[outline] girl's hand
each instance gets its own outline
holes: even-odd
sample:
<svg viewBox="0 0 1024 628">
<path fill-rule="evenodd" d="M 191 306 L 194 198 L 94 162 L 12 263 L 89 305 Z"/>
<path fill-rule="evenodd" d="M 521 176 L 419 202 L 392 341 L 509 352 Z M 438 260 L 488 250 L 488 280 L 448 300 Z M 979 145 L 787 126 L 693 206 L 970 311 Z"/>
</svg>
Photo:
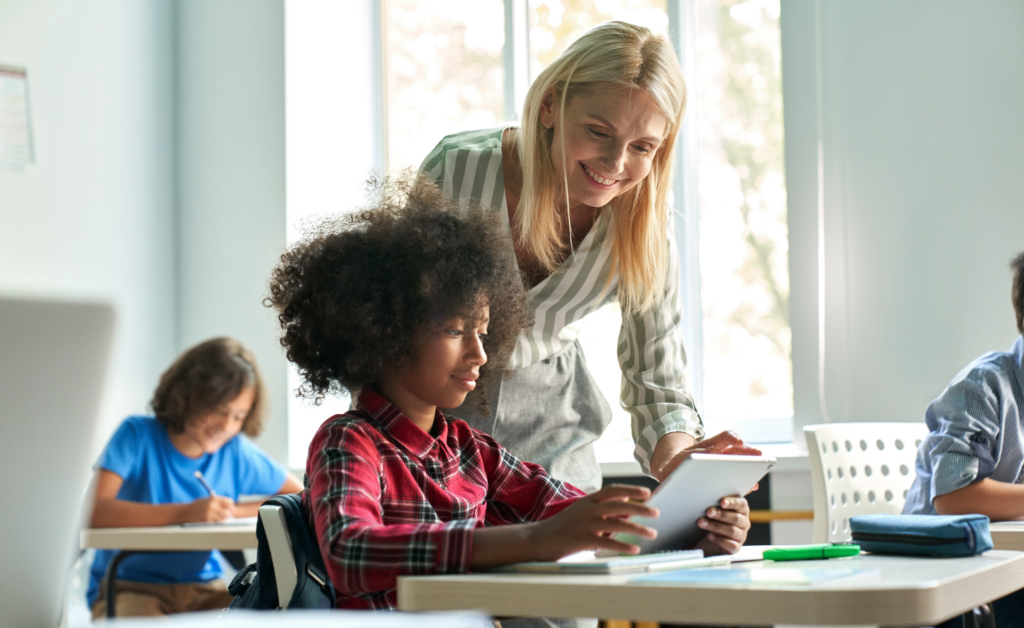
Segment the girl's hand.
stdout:
<svg viewBox="0 0 1024 628">
<path fill-rule="evenodd" d="M 207 498 L 195 500 L 186 506 L 186 522 L 219 522 L 234 517 L 235 513 L 235 504 L 230 498 L 219 496 L 212 496 Z"/>
<path fill-rule="evenodd" d="M 745 541 L 751 525 L 749 518 L 749 505 L 745 497 L 733 496 L 724 498 L 720 502 L 719 507 L 711 507 L 706 512 L 706 516 L 698 521 L 698 525 L 707 532 L 704 538 L 698 543 L 696 547 L 704 550 L 705 555 L 734 554 L 741 548 Z"/>
<path fill-rule="evenodd" d="M 558 514 L 530 526 L 530 542 L 536 550 L 534 560 L 552 561 L 580 551 L 606 549 L 627 554 L 638 554 L 638 546 L 610 539 L 614 533 L 623 532 L 650 539 L 656 538 L 656 530 L 626 520 L 630 516 L 658 517 L 658 510 L 641 503 L 650 497 L 649 489 L 637 486 L 619 485 L 609 485 L 594 493 L 582 498 Z"/>
</svg>

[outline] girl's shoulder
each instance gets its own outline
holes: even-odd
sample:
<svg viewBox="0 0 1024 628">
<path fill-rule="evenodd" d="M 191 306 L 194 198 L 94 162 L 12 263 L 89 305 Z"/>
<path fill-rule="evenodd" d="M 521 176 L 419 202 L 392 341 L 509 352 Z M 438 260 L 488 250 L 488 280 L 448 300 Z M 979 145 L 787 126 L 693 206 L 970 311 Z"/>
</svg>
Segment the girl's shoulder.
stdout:
<svg viewBox="0 0 1024 628">
<path fill-rule="evenodd" d="M 124 419 L 118 428 L 115 433 L 115 438 L 128 438 L 136 440 L 152 440 L 166 434 L 166 427 L 152 415 L 131 415 Z"/>
</svg>

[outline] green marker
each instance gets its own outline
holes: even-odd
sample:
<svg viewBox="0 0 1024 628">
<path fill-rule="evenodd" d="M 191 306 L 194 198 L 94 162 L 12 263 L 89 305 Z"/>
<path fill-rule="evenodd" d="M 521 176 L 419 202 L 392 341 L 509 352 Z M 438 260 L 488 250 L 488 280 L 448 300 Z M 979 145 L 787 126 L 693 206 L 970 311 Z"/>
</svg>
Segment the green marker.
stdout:
<svg viewBox="0 0 1024 628">
<path fill-rule="evenodd" d="M 854 556 L 860 555 L 860 545 L 846 544 L 815 544 L 807 545 L 776 548 L 765 550 L 763 554 L 763 559 L 777 561 L 823 559 Z"/>
</svg>

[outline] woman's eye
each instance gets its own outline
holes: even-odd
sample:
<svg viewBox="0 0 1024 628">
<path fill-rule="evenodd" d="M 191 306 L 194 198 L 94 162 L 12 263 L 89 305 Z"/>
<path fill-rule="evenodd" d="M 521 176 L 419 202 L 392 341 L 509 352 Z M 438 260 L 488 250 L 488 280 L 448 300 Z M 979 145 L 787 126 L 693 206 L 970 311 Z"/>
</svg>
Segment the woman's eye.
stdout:
<svg viewBox="0 0 1024 628">
<path fill-rule="evenodd" d="M 647 154 L 651 152 L 651 150 L 646 147 L 637 145 L 634 145 L 635 150 L 642 154 Z"/>
<path fill-rule="evenodd" d="M 596 137 L 602 139 L 606 139 L 610 137 L 609 135 L 598 131 L 593 129 L 590 129 L 590 133 Z"/>
</svg>

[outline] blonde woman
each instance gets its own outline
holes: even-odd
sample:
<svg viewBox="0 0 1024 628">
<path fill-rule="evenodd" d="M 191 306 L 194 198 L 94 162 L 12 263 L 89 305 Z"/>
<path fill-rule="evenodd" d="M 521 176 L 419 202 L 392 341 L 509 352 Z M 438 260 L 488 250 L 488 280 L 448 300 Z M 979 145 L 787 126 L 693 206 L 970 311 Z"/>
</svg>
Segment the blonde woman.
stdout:
<svg viewBox="0 0 1024 628">
<path fill-rule="evenodd" d="M 556 477 L 591 492 L 602 485 L 592 445 L 610 421 L 611 410 L 589 373 L 572 324 L 608 303 L 618 301 L 623 315 L 616 348 L 622 372 L 621 404 L 632 415 L 635 455 L 645 472 L 662 481 L 690 452 L 759 453 L 728 432 L 703 441 L 704 427 L 685 382 L 685 353 L 680 333 L 679 264 L 667 198 L 671 184 L 673 152 L 686 101 L 685 83 L 670 42 L 647 29 L 621 22 L 607 22 L 586 33 L 538 76 L 526 95 L 522 125 L 461 133 L 444 138 L 423 162 L 422 170 L 465 208 L 494 208 L 507 220 L 535 322 L 519 340 L 513 359 L 516 375 L 490 394 L 490 416 L 473 415 L 466 403 L 454 414 L 493 436 L 520 458 L 541 464 Z M 744 498 L 728 498 L 699 522 L 709 533 L 700 546 L 708 553 L 735 553 L 747 537 L 749 508 Z"/>
</svg>

